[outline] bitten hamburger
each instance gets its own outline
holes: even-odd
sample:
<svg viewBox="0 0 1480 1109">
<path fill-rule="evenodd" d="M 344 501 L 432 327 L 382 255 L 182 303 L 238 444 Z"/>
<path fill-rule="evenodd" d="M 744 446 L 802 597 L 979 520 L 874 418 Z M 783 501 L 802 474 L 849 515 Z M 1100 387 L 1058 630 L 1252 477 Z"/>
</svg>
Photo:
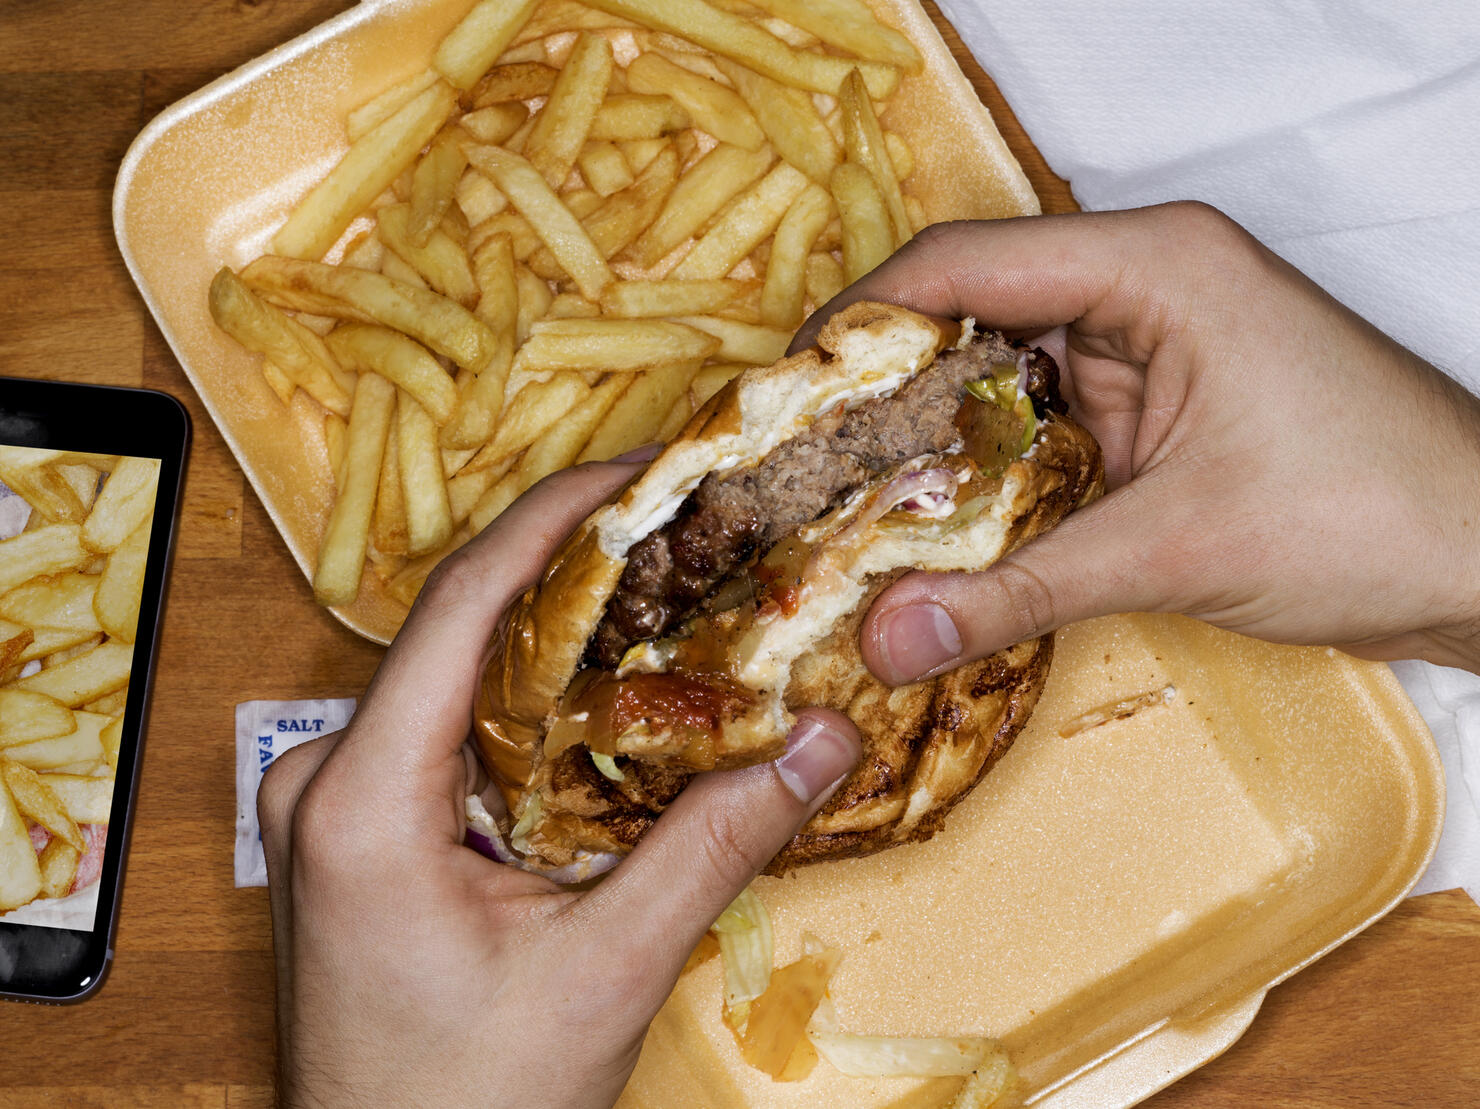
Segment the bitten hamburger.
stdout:
<svg viewBox="0 0 1480 1109">
<path fill-rule="evenodd" d="M 508 808 L 497 821 L 500 857 L 565 881 L 596 874 L 629 850 L 695 772 L 748 765 L 780 756 L 796 709 L 821 704 L 851 716 L 863 736 L 860 767 L 770 865 L 770 873 L 825 859 L 864 854 L 934 834 L 947 812 L 1007 750 L 1037 702 L 1052 654 L 1051 636 L 1026 642 L 945 675 L 893 690 L 876 681 L 861 661 L 857 641 L 861 620 L 876 595 L 908 570 L 980 570 L 1099 493 L 1104 469 L 1093 437 L 1066 417 L 1052 358 L 991 332 L 863 301 L 830 318 L 813 348 L 741 374 L 712 398 L 639 478 L 578 528 L 504 619 L 485 678 L 475 725 L 480 756 Z"/>
</svg>

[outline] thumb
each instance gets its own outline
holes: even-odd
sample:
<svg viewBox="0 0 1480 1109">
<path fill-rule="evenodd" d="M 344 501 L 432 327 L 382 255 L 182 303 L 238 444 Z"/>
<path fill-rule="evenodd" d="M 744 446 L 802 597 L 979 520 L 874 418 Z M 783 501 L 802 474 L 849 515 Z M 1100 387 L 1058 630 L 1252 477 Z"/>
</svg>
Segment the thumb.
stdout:
<svg viewBox="0 0 1480 1109">
<path fill-rule="evenodd" d="M 635 951 L 646 952 L 660 1004 L 688 955 L 716 918 L 822 806 L 858 762 L 861 750 L 857 730 L 847 718 L 831 710 L 809 709 L 800 713 L 787 741 L 787 751 L 774 762 L 732 771 L 711 772 L 695 777 L 616 870 L 580 904 L 608 929 L 621 921 Z"/>
<path fill-rule="evenodd" d="M 897 686 L 946 671 L 1073 622 L 1111 613 L 1163 610 L 1181 589 L 1187 565 L 1162 538 L 1176 534 L 1161 520 L 1143 518 L 1144 491 L 1128 485 L 1065 518 L 1054 530 L 1037 537 L 979 573 L 909 574 L 876 599 L 861 628 L 861 652 L 868 668 L 884 683 Z"/>
</svg>

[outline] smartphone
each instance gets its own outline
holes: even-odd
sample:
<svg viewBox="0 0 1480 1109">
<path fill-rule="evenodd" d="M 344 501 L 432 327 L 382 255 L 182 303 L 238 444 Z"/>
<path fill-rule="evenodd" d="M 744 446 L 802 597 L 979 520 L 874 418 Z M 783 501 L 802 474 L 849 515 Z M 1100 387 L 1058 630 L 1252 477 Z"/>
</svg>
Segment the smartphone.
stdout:
<svg viewBox="0 0 1480 1109">
<path fill-rule="evenodd" d="M 98 989 L 110 964 L 164 595 L 190 427 L 188 414 L 172 396 L 148 390 L 0 378 L 0 998 L 50 1002 L 79 1001 Z"/>
</svg>

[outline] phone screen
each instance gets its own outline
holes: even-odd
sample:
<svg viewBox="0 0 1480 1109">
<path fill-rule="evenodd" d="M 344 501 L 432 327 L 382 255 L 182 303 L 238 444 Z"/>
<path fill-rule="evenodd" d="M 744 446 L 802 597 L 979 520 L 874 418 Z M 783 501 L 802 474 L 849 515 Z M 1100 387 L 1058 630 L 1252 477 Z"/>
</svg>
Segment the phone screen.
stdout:
<svg viewBox="0 0 1480 1109">
<path fill-rule="evenodd" d="M 0 381 L 0 994 L 47 1000 L 78 998 L 95 989 L 108 959 L 152 667 L 156 630 L 188 423 L 174 401 L 160 394 L 123 390 Z M 4 402 L 32 398 L 28 413 Z"/>
</svg>

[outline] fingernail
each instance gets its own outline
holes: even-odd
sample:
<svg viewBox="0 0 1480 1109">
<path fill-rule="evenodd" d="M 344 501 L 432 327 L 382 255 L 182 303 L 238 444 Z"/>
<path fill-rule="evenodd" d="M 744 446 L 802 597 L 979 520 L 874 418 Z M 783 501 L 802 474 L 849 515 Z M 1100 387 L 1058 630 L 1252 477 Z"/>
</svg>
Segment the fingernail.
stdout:
<svg viewBox="0 0 1480 1109">
<path fill-rule="evenodd" d="M 664 443 L 650 443 L 633 449 L 609 460 L 618 463 L 635 463 L 652 461 L 663 449 Z"/>
<path fill-rule="evenodd" d="M 803 717 L 788 736 L 786 753 L 773 763 L 780 780 L 800 802 L 810 803 L 839 782 L 852 768 L 857 757 L 856 747 L 851 739 L 822 721 Z"/>
<path fill-rule="evenodd" d="M 881 619 L 877 637 L 880 659 L 886 673 L 879 675 L 892 684 L 908 682 L 958 657 L 963 651 L 963 641 L 948 611 L 937 603 L 904 605 L 888 613 Z"/>
</svg>

